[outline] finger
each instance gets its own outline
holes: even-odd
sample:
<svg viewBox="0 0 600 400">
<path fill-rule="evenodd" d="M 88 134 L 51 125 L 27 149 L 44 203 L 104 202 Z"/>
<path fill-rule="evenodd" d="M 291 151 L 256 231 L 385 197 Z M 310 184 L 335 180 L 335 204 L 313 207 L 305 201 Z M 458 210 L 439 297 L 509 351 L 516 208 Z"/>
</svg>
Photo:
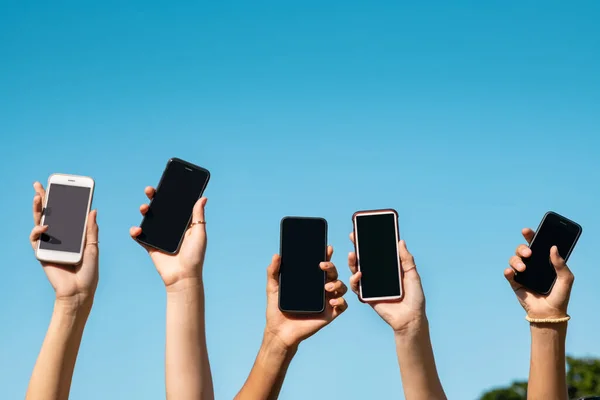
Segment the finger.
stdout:
<svg viewBox="0 0 600 400">
<path fill-rule="evenodd" d="M 279 274 L 281 261 L 281 257 L 276 253 L 272 258 L 271 262 L 267 268 L 267 290 L 274 290 L 278 288 L 279 282 Z"/>
<path fill-rule="evenodd" d="M 518 246 L 515 253 L 516 255 L 522 258 L 528 258 L 531 256 L 532 252 L 530 248 L 526 245 L 522 244 Z"/>
<path fill-rule="evenodd" d="M 97 210 L 92 210 L 88 217 L 87 229 L 86 234 L 86 239 L 87 243 L 91 243 L 98 242 L 99 227 L 97 223 Z"/>
<path fill-rule="evenodd" d="M 134 239 L 136 239 L 142 232 L 142 231 L 141 227 L 131 227 L 130 230 L 130 236 Z"/>
<path fill-rule="evenodd" d="M 523 230 L 522 228 L 522 234 L 528 244 L 532 244 L 531 243 L 535 235 L 535 233 L 532 229 L 528 228 L 524 228 Z"/>
<path fill-rule="evenodd" d="M 399 240 L 399 255 L 402 268 L 405 273 L 409 272 L 416 269 L 416 265 L 414 259 L 414 258 L 407 248 L 404 240 Z"/>
<path fill-rule="evenodd" d="M 326 256 L 326 261 L 330 261 L 332 257 L 333 253 L 333 248 L 330 244 L 328 247 L 327 245 Z"/>
<path fill-rule="evenodd" d="M 342 297 L 334 299 L 330 299 L 329 302 L 330 306 L 334 307 L 332 315 L 334 320 L 337 317 L 341 314 L 348 308 L 348 304 L 347 303 L 343 297 Z"/>
<path fill-rule="evenodd" d="M 512 256 L 509 261 L 509 265 L 510 265 L 512 269 L 516 270 L 518 272 L 524 272 L 526 268 L 526 266 L 523 262 L 521 258 L 517 256 Z"/>
<path fill-rule="evenodd" d="M 42 184 L 41 183 L 36 181 L 33 186 L 36 193 L 37 193 L 41 196 L 42 200 L 45 198 L 46 193 L 44 188 Z"/>
<path fill-rule="evenodd" d="M 38 225 L 33 228 L 30 234 L 29 238 L 31 243 L 34 247 L 34 249 L 37 242 L 42 234 L 47 231 L 48 227 L 47 225 L 43 225 L 43 226 Z"/>
<path fill-rule="evenodd" d="M 358 295 L 359 293 L 359 283 L 362 276 L 362 272 L 357 272 L 351 276 L 349 281 L 350 283 L 350 287 L 353 292 Z"/>
<path fill-rule="evenodd" d="M 561 257 L 558 251 L 557 246 L 552 246 L 550 253 L 550 258 L 551 262 L 555 269 L 557 274 L 557 278 L 568 283 L 572 283 L 574 279 L 574 276 L 566 264 L 565 260 Z"/>
<path fill-rule="evenodd" d="M 149 208 L 149 205 L 147 204 L 142 204 L 139 209 L 141 214 L 144 215 L 148 212 Z"/>
<path fill-rule="evenodd" d="M 504 275 L 507 280 L 511 286 L 511 288 L 515 291 L 519 290 L 522 286 L 515 281 L 514 279 L 515 275 L 515 271 L 511 268 L 506 268 L 504 271 Z"/>
<path fill-rule="evenodd" d="M 192 227 L 192 232 L 194 229 L 204 235 L 206 234 L 205 222 L 205 206 L 207 202 L 207 198 L 202 197 L 195 203 L 192 214 L 192 223 L 196 223 Z"/>
<path fill-rule="evenodd" d="M 319 266 L 322 270 L 326 272 L 326 279 L 329 283 L 338 279 L 338 274 L 337 270 L 335 266 L 332 262 L 321 262 Z"/>
<path fill-rule="evenodd" d="M 354 233 L 355 232 L 351 232 L 349 236 L 352 243 L 355 244 Z"/>
<path fill-rule="evenodd" d="M 336 281 L 327 283 L 325 286 L 325 289 L 327 293 L 330 298 L 337 298 L 343 296 L 347 291 L 347 287 L 342 281 L 338 280 Z"/>
<path fill-rule="evenodd" d="M 354 252 L 350 252 L 348 255 L 348 265 L 350 270 L 352 274 L 355 274 L 357 271 L 358 270 L 357 265 L 357 260 L 356 253 Z"/>
<path fill-rule="evenodd" d="M 148 199 L 152 200 L 156 192 L 156 191 L 153 187 L 149 186 L 147 186 L 144 191 Z"/>
<path fill-rule="evenodd" d="M 41 223 L 43 207 L 43 201 L 41 195 L 38 193 L 34 194 L 32 210 L 34 223 L 35 225 L 39 225 Z"/>
</svg>

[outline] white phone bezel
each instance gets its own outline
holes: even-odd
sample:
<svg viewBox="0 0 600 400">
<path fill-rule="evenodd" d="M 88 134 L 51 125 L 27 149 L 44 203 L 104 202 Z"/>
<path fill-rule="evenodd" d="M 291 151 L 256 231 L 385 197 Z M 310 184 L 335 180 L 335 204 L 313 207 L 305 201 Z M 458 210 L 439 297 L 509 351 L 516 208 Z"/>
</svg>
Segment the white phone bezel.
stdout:
<svg viewBox="0 0 600 400">
<path fill-rule="evenodd" d="M 360 217 L 365 217 L 375 215 L 392 214 L 394 218 L 394 224 L 396 228 L 398 225 L 398 216 L 394 211 L 388 210 L 381 210 L 377 211 L 363 211 L 355 213 L 353 217 L 353 225 L 357 263 L 357 270 L 361 271 L 360 265 L 359 242 L 359 237 L 357 229 L 357 219 Z M 402 270 L 402 266 L 399 257 L 399 249 L 398 245 L 399 241 L 399 233 L 397 228 L 395 229 L 396 241 L 395 239 L 397 259 L 400 288 L 400 294 L 396 296 L 376 297 L 364 298 L 362 292 L 362 282 L 359 280 L 359 296 L 362 301 L 367 302 L 398 300 L 403 297 Z"/>
<path fill-rule="evenodd" d="M 82 259 L 83 251 L 87 228 L 88 218 L 91 206 L 95 184 L 93 179 L 90 177 L 62 174 L 52 174 L 48 180 L 43 206 L 44 210 L 50 197 L 53 184 L 59 184 L 68 186 L 85 187 L 90 189 L 85 220 L 84 228 L 82 233 L 80 249 L 78 253 L 71 252 L 41 249 L 39 239 L 36 248 L 36 257 L 39 261 L 73 265 L 78 264 Z M 42 214 L 41 225 L 44 225 L 45 215 Z"/>
</svg>

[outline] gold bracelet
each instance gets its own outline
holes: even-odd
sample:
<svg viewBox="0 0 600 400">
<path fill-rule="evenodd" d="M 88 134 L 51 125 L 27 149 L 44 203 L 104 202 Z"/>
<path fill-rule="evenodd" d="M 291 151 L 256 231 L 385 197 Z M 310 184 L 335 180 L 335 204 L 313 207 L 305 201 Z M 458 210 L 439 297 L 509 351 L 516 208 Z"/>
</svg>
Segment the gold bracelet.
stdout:
<svg viewBox="0 0 600 400">
<path fill-rule="evenodd" d="M 527 315 L 525 319 L 530 323 L 535 323 L 540 324 L 547 323 L 554 324 L 561 323 L 569 321 L 571 317 L 568 315 L 564 316 L 566 317 L 558 318 L 554 318 L 540 319 L 532 318 L 528 316 Z"/>
</svg>

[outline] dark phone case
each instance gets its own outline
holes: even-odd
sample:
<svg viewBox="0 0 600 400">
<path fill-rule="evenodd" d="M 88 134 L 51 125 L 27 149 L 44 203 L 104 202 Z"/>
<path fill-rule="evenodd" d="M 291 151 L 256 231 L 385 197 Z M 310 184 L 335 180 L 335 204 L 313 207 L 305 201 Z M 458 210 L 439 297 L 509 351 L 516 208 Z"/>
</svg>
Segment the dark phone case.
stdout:
<svg viewBox="0 0 600 400">
<path fill-rule="evenodd" d="M 210 172 L 206 169 L 178 158 L 174 157 L 169 159 L 164 170 L 160 180 L 155 190 L 155 193 L 158 193 L 160 189 L 162 183 L 167 169 L 171 163 L 179 163 L 189 168 L 196 170 L 205 172 L 207 174 L 207 178 L 204 186 L 202 190 L 199 198 L 202 196 L 207 186 L 210 179 Z M 148 243 L 136 238 L 136 241 L 144 245 L 158 250 L 164 253 L 169 254 L 177 254 L 180 249 L 185 233 L 183 232 L 180 239 L 176 250 L 172 252 L 160 248 L 152 244 Z M 187 224 L 191 223 L 192 213 L 190 213 L 190 218 Z M 153 197 L 149 204 L 151 210 L 152 205 Z M 140 224 L 140 228 L 144 222 L 145 216 Z"/>
<path fill-rule="evenodd" d="M 360 215 L 376 212 L 393 212 L 396 216 L 396 222 L 399 218 L 396 210 L 391 208 L 386 209 L 366 210 L 357 211 L 352 215 L 353 229 L 354 236 L 355 240 L 353 244 L 354 248 L 355 254 L 358 254 L 356 243 L 357 232 L 356 227 L 356 217 Z M 400 276 L 400 283 L 401 295 L 400 299 L 404 298 L 403 275 L 404 274 L 401 262 L 399 258 Z M 363 299 L 360 295 L 360 290 L 358 296 L 357 296 L 360 302 L 367 304 L 370 302 Z M 398 237 L 400 237 L 399 224 L 398 223 L 396 227 L 398 231 Z M 358 272 L 359 268 L 358 261 L 358 256 L 357 258 L 356 267 Z"/>
<path fill-rule="evenodd" d="M 549 215 L 552 215 L 576 227 L 577 227 L 578 232 L 568 253 L 564 258 L 565 262 L 567 262 L 580 237 L 582 233 L 582 226 L 579 224 L 557 213 L 552 211 L 547 211 L 544 215 L 542 219 L 535 232 L 534 237 L 529 245 L 530 248 L 535 241 L 535 240 L 540 229 Z M 546 291 L 542 291 L 526 286 L 530 290 L 542 295 L 547 295 L 551 292 L 557 278 L 556 275 L 550 287 Z M 522 284 L 524 283 L 519 282 L 518 273 L 516 273 L 514 279 L 516 283 Z"/>
<path fill-rule="evenodd" d="M 326 219 L 318 217 L 305 217 L 285 216 L 280 222 L 280 248 L 279 252 L 281 257 L 282 253 L 283 241 L 283 224 L 286 219 L 318 220 L 322 220 L 325 225 L 325 250 L 324 257 L 323 261 L 326 261 L 327 255 L 327 250 L 328 224 Z M 319 311 L 308 311 L 290 310 L 286 310 L 282 309 L 281 304 L 281 291 L 279 291 L 278 306 L 279 310 L 283 313 L 292 314 L 304 314 L 308 315 L 313 314 L 322 314 L 325 310 L 325 298 L 326 296 L 324 288 L 326 281 L 326 274 L 323 270 L 323 308 Z M 281 288 L 281 271 L 279 277 L 279 284 Z"/>
</svg>

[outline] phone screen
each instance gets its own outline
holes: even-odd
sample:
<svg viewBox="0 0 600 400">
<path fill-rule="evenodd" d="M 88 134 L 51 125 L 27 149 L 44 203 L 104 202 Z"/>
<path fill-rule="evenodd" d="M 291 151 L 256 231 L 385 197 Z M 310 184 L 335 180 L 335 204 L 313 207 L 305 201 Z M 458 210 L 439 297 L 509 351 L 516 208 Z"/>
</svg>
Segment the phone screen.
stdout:
<svg viewBox="0 0 600 400">
<path fill-rule="evenodd" d="M 282 311 L 292 312 L 318 313 L 324 311 L 324 298 L 325 272 L 319 268 L 319 263 L 326 261 L 327 235 L 327 224 L 325 220 L 317 218 L 284 218 L 281 225 L 281 242 L 280 291 L 279 306 Z"/>
<path fill-rule="evenodd" d="M 175 160 L 171 160 L 167 165 L 148 211 L 141 224 L 142 233 L 136 238 L 141 242 L 171 254 L 177 252 L 182 239 L 189 225 L 195 203 L 201 196 L 209 180 L 209 175 L 208 171 L 192 165 Z"/>
<path fill-rule="evenodd" d="M 560 256 L 566 260 L 575 245 L 581 230 L 580 226 L 555 214 L 547 214 L 540 226 L 530 246 L 532 254 L 528 259 L 522 260 L 526 266 L 526 270 L 516 274 L 515 281 L 531 289 L 544 294 L 550 291 L 556 278 L 556 272 L 550 260 L 550 250 L 552 246 L 556 245 Z"/>
<path fill-rule="evenodd" d="M 51 183 L 48 188 L 46 205 L 44 211 L 44 225 L 48 225 L 48 231 L 41 235 L 39 246 L 40 249 L 66 252 L 79 253 L 83 244 L 85 224 L 90 196 L 91 188 L 58 184 Z"/>
<path fill-rule="evenodd" d="M 400 265 L 397 249 L 397 224 L 395 215 L 390 213 L 370 215 L 356 215 L 356 222 L 357 255 L 359 260 L 361 275 L 362 299 L 401 296 L 401 286 L 399 272 Z"/>
</svg>

